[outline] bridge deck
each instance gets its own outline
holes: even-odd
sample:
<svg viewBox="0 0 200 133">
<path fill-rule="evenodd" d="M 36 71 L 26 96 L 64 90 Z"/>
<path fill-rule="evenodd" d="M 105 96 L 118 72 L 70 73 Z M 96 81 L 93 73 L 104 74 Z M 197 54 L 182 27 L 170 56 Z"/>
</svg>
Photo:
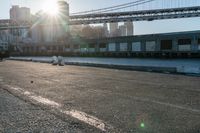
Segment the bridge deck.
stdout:
<svg viewBox="0 0 200 133">
<path fill-rule="evenodd" d="M 122 12 L 105 13 L 93 14 L 73 15 L 70 16 L 70 20 L 69 24 L 72 25 L 88 24 L 101 23 L 117 22 L 136 21 L 149 21 L 165 19 L 172 19 L 185 18 L 196 17 L 200 17 L 200 6 L 196 6 L 194 7 L 189 7 L 175 8 L 165 9 L 145 10 L 140 11 Z M 0 30 L 10 29 L 23 28 L 30 28 L 33 23 L 27 22 L 23 22 L 20 26 L 16 25 L 14 25 L 14 22 L 10 20 L 4 20 L 0 21 Z"/>
</svg>

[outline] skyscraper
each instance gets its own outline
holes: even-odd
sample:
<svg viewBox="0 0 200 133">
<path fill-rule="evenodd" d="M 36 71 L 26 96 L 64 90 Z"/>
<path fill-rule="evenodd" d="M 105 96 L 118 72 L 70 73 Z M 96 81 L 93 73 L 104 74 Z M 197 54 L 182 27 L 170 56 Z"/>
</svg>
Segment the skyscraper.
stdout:
<svg viewBox="0 0 200 133">
<path fill-rule="evenodd" d="M 134 29 L 133 22 L 125 22 L 124 24 L 126 27 L 127 31 L 126 35 L 128 36 L 132 36 L 134 34 L 134 30 L 133 27 Z"/>
<path fill-rule="evenodd" d="M 61 0 L 57 1 L 57 4 L 59 11 L 58 15 L 56 19 L 53 17 L 47 17 L 47 14 L 46 14 L 42 12 L 38 16 L 37 20 L 45 20 L 43 21 L 35 27 L 33 27 L 37 29 L 38 28 L 42 30 L 39 30 L 42 37 L 38 37 L 39 33 L 37 33 L 38 30 L 33 30 L 35 34 L 34 33 L 34 38 L 38 39 L 39 41 L 48 42 L 54 42 L 58 40 L 63 40 L 67 37 L 69 30 L 69 4 L 64 0 Z M 44 18 L 46 19 L 43 19 Z"/>
<path fill-rule="evenodd" d="M 10 19 L 16 21 L 16 22 L 25 21 L 30 21 L 31 17 L 30 8 L 24 7 L 20 7 L 17 5 L 13 6 L 12 7 L 10 10 Z"/>
<path fill-rule="evenodd" d="M 118 24 L 117 22 L 113 23 L 110 23 L 110 35 L 111 37 L 118 36 L 119 35 Z"/>
<path fill-rule="evenodd" d="M 103 26 L 105 36 L 108 37 L 109 34 L 108 27 L 107 23 L 104 23 Z"/>
<path fill-rule="evenodd" d="M 19 25 L 24 24 L 24 22 L 29 22 L 31 21 L 31 17 L 30 8 L 24 7 L 20 7 L 17 5 L 13 6 L 12 7 L 10 10 L 10 20 L 12 20 L 12 22 L 17 23 Z M 12 35 L 12 41 L 17 41 L 15 40 L 22 42 L 24 39 L 29 37 L 29 30 L 27 29 L 14 29 L 10 30 L 10 35 Z"/>
<path fill-rule="evenodd" d="M 59 0 L 58 3 L 60 15 L 61 18 L 68 22 L 69 20 L 69 4 L 64 0 Z"/>
<path fill-rule="evenodd" d="M 119 26 L 120 36 L 126 36 L 127 34 L 127 27 L 125 25 L 121 25 Z"/>
<path fill-rule="evenodd" d="M 64 0 L 60 0 L 58 1 L 59 13 L 59 22 L 58 20 L 59 26 L 57 28 L 57 36 L 59 37 L 66 36 L 70 29 L 69 24 L 69 4 Z"/>
</svg>

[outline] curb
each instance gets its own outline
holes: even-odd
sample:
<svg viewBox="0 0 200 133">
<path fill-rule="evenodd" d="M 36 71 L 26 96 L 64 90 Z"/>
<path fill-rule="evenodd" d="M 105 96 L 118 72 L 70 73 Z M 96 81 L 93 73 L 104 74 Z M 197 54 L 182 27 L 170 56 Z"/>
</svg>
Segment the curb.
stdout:
<svg viewBox="0 0 200 133">
<path fill-rule="evenodd" d="M 107 64 L 90 63 L 74 62 L 65 62 L 66 65 L 72 65 L 81 66 L 96 67 L 103 68 L 114 69 L 125 70 L 138 71 L 149 72 L 153 72 L 169 74 L 177 74 L 191 76 L 200 77 L 200 73 L 196 73 L 180 70 L 182 71 L 178 70 L 181 68 L 175 67 L 165 67 L 149 66 L 137 66 L 123 65 Z M 7 58 L 7 60 L 23 61 L 28 62 L 33 62 L 44 63 L 48 63 L 50 64 L 54 61 L 50 60 L 43 60 L 28 58 Z"/>
</svg>

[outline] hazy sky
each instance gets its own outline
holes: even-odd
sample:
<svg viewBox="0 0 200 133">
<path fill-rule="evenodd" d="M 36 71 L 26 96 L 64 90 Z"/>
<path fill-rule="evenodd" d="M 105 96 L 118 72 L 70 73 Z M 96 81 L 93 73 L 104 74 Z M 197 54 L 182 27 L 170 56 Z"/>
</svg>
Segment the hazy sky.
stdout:
<svg viewBox="0 0 200 133">
<path fill-rule="evenodd" d="M 135 29 L 135 34 L 144 34 L 159 33 L 168 32 L 185 31 L 196 30 L 200 30 L 200 18 L 186 18 L 188 19 L 167 20 L 163 20 L 148 22 L 136 22 L 134 23 Z M 135 0 L 68 0 L 68 1 L 70 5 L 70 12 L 75 12 L 89 10 L 106 7 L 124 3 L 128 2 L 137 1 Z M 42 9 L 43 5 L 44 7 L 45 0 L 0 0 L 0 19 L 5 19 L 9 18 L 9 10 L 12 5 L 17 5 L 29 7 L 31 8 L 31 12 L 34 13 Z M 133 7 L 126 9 L 129 10 L 145 9 L 154 8 L 172 7 L 187 6 L 196 6 L 200 5 L 200 0 L 155 0 L 155 2 L 141 6 Z M 124 9 L 120 11 L 126 11 Z"/>
</svg>

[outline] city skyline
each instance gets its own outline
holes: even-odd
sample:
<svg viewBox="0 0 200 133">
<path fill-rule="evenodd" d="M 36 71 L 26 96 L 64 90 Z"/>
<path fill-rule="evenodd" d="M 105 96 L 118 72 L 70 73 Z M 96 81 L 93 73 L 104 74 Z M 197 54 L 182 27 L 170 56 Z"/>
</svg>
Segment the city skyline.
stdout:
<svg viewBox="0 0 200 133">
<path fill-rule="evenodd" d="M 138 22 L 134 22 L 134 32 L 136 35 L 139 34 L 148 34 L 159 33 L 172 32 L 185 31 L 200 30 L 200 24 L 199 26 L 200 18 L 188 18 L 186 19 L 166 20 L 151 21 L 151 22 L 144 21 Z M 123 3 L 129 2 L 132 0 L 126 0 L 122 2 L 122 1 L 111 0 L 104 2 L 106 0 L 99 0 L 95 1 L 95 3 L 91 0 L 85 0 L 84 2 L 80 0 L 72 0 L 74 1 L 69 1 L 70 7 L 70 11 L 71 13 L 74 12 L 84 11 L 90 9 L 94 9 L 106 7 Z M 12 0 L 6 1 L 8 0 L 2 0 L 4 4 L 1 4 L 0 7 L 0 19 L 5 19 L 9 18 L 9 9 L 10 9 L 12 5 L 16 5 L 28 7 L 30 8 L 31 6 L 31 11 L 33 14 L 42 9 L 44 5 L 38 2 L 42 2 L 38 0 L 32 1 L 34 0 L 30 0 L 28 3 L 27 0 Z M 193 3 L 191 1 L 188 4 L 192 5 Z M 46 3 L 44 2 L 48 0 L 45 0 L 41 3 Z M 155 8 L 157 6 L 156 4 Z M 86 6 L 81 6 L 84 5 Z"/>
</svg>

